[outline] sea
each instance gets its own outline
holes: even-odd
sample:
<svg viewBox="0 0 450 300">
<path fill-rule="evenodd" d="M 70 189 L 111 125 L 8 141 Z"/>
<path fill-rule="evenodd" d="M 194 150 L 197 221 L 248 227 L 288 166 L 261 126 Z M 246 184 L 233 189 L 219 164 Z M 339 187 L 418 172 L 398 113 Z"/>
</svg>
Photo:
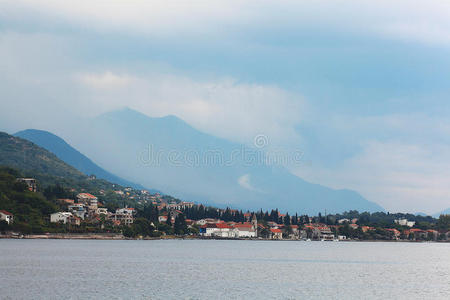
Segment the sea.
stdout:
<svg viewBox="0 0 450 300">
<path fill-rule="evenodd" d="M 275 241 L 223 240 L 51 240 L 1 239 L 0 244 L 0 299 L 450 299 L 450 243 L 365 242 Z"/>
</svg>

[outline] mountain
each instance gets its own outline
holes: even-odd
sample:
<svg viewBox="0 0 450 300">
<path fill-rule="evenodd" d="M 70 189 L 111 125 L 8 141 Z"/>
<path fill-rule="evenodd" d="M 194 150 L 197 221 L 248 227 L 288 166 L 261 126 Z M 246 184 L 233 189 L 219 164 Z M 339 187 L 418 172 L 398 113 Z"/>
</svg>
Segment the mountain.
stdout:
<svg viewBox="0 0 450 300">
<path fill-rule="evenodd" d="M 89 129 L 83 133 L 83 138 L 89 137 L 90 145 L 81 142 L 76 146 L 96 161 L 113 171 L 141 184 L 156 187 L 178 198 L 221 206 L 229 206 L 245 209 L 265 209 L 278 208 L 285 211 L 314 214 L 321 212 L 341 212 L 346 210 L 373 211 L 383 211 L 382 207 L 365 199 L 356 192 L 349 190 L 336 190 L 317 184 L 310 183 L 292 174 L 283 167 L 270 165 L 265 162 L 263 152 L 200 132 L 182 120 L 174 116 L 151 118 L 129 108 L 100 115 L 85 126 Z"/>
<path fill-rule="evenodd" d="M 59 159 L 52 153 L 38 146 L 31 142 L 21 138 L 15 137 L 3 132 L 0 132 L 0 165 L 12 167 L 21 170 L 32 171 L 41 174 L 45 174 L 62 178 L 68 177 L 75 178 L 82 178 L 86 176 L 81 172 Z"/>
<path fill-rule="evenodd" d="M 14 136 L 22 138 L 32 142 L 37 145 L 53 153 L 61 160 L 87 175 L 91 175 L 93 174 L 97 177 L 124 186 L 129 186 L 138 189 L 144 189 L 143 185 L 136 184 L 121 178 L 103 169 L 90 160 L 90 159 L 72 147 L 61 138 L 49 132 L 35 129 L 28 129 L 23 131 L 17 132 Z"/>
<path fill-rule="evenodd" d="M 114 184 L 102 179 L 91 179 L 86 175 L 60 159 L 55 155 L 47 150 L 27 140 L 4 133 L 0 131 L 0 167 L 4 166 L 16 169 L 26 177 L 32 177 L 36 179 L 40 185 L 44 188 L 58 184 L 64 187 L 74 188 L 77 190 L 86 190 L 96 194 L 101 190 L 110 191 L 124 188 L 119 185 Z"/>
</svg>

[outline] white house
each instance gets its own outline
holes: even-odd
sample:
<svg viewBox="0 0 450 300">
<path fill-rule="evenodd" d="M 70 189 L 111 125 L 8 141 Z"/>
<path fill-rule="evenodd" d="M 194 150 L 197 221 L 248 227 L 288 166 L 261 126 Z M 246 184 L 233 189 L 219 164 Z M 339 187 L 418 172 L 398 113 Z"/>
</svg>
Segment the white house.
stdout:
<svg viewBox="0 0 450 300">
<path fill-rule="evenodd" d="M 398 219 L 394 220 L 395 223 L 400 225 L 402 226 L 413 227 L 415 225 L 415 221 L 409 221 L 406 219 Z"/>
<path fill-rule="evenodd" d="M 235 233 L 232 226 L 229 225 L 225 223 L 218 223 L 214 224 L 206 224 L 201 226 L 200 229 L 200 234 L 204 236 L 213 237 L 221 237 L 226 238 L 235 237 Z"/>
<path fill-rule="evenodd" d="M 12 214 L 9 212 L 5 210 L 0 210 L 0 220 L 4 220 L 5 221 L 9 224 L 11 224 L 12 223 L 14 219 L 13 214 Z"/>
<path fill-rule="evenodd" d="M 85 218 L 87 213 L 85 208 L 83 204 L 79 203 L 75 204 L 73 204 L 68 206 L 68 207 L 69 212 L 74 213 L 72 214 L 82 219 L 83 221 Z"/>
<path fill-rule="evenodd" d="M 114 220 L 119 221 L 124 225 L 130 225 L 132 224 L 134 220 L 134 216 L 136 212 L 134 209 L 135 208 L 120 208 L 122 209 L 117 209 L 115 214 L 114 215 Z"/>
<path fill-rule="evenodd" d="M 96 213 L 96 214 L 100 215 L 102 214 L 107 215 L 108 213 L 108 212 L 107 208 L 97 208 Z"/>
<path fill-rule="evenodd" d="M 219 222 L 219 220 L 208 218 L 204 219 L 202 219 L 195 222 L 198 225 L 202 226 L 206 224 L 214 224 Z"/>
<path fill-rule="evenodd" d="M 342 218 L 344 219 L 339 219 L 338 222 L 340 224 L 346 223 L 350 223 L 350 220 L 346 218 Z"/>
<path fill-rule="evenodd" d="M 64 224 L 68 223 L 69 219 L 72 215 L 72 213 L 68 212 L 57 212 L 50 215 L 50 222 L 55 223 L 62 223 Z"/>
<path fill-rule="evenodd" d="M 250 238 L 257 237 L 257 233 L 255 229 L 251 226 L 253 225 L 240 224 L 236 224 L 234 227 L 235 229 L 236 237 L 241 238 L 245 238 L 243 237 Z"/>
</svg>

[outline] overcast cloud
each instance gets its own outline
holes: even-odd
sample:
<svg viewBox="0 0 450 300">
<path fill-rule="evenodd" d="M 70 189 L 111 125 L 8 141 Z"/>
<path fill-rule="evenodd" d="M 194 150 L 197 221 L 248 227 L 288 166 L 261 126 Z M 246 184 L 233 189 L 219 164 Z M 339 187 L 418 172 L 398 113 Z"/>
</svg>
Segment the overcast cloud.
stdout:
<svg viewBox="0 0 450 300">
<path fill-rule="evenodd" d="M 176 115 L 200 130 L 241 143 L 252 144 L 254 135 L 265 134 L 270 138 L 271 147 L 304 151 L 304 161 L 301 166 L 287 166 L 296 174 L 308 180 L 338 188 L 351 188 L 389 210 L 432 213 L 450 207 L 450 134 L 449 108 L 450 83 L 450 4 L 445 1 L 195 1 L 191 2 L 165 1 L 0 1 L 0 129 L 10 133 L 27 128 L 45 129 L 64 136 L 79 121 L 126 105 L 150 116 Z M 239 183 L 250 186 L 249 177 Z"/>
</svg>

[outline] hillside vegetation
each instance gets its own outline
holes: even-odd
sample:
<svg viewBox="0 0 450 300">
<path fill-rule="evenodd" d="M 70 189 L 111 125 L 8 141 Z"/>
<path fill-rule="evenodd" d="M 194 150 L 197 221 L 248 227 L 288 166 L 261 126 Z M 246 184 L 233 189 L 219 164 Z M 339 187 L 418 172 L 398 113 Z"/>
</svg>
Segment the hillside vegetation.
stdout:
<svg viewBox="0 0 450 300">
<path fill-rule="evenodd" d="M 121 188 L 119 184 L 112 183 L 102 179 L 97 179 L 89 177 L 70 165 L 61 160 L 57 156 L 43 148 L 31 142 L 18 137 L 13 136 L 0 131 L 0 166 L 4 166 L 16 169 L 21 173 L 23 177 L 32 177 L 38 180 L 39 188 L 41 191 L 50 186 L 57 185 L 78 190 L 85 190 L 97 194 L 102 190 L 107 191 Z"/>
</svg>

